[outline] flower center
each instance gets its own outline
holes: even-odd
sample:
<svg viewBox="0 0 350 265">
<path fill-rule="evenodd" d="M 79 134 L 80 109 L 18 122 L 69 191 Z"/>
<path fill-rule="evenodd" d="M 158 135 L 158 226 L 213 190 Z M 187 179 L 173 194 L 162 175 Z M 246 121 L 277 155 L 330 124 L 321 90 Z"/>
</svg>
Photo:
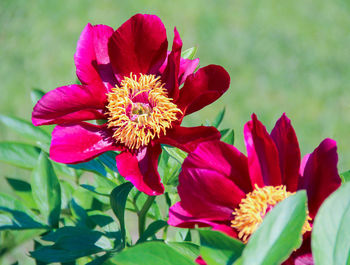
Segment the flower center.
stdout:
<svg viewBox="0 0 350 265">
<path fill-rule="evenodd" d="M 123 144 L 130 149 L 137 149 L 148 144 L 153 139 L 160 136 L 161 133 L 166 134 L 166 130 L 172 127 L 172 122 L 178 120 L 178 114 L 182 113 L 167 95 L 164 85 L 160 80 L 153 75 L 148 75 L 140 74 L 139 77 L 130 73 L 130 77 L 125 77 L 122 81 L 119 88 L 117 85 L 112 91 L 107 94 L 108 103 L 107 107 L 108 123 L 108 128 L 113 129 L 113 138 L 118 142 Z"/>
<path fill-rule="evenodd" d="M 251 192 L 247 194 L 245 198 L 241 200 L 240 206 L 233 211 L 234 218 L 231 222 L 231 227 L 235 228 L 238 232 L 238 236 L 242 241 L 246 243 L 248 238 L 251 234 L 255 232 L 258 227 L 262 222 L 267 212 L 268 212 L 279 202 L 294 194 L 294 193 L 286 191 L 286 186 L 283 185 L 279 186 L 267 186 L 260 188 L 255 184 L 255 189 Z M 309 222 L 313 219 L 308 215 L 302 229 L 303 234 L 308 231 L 311 231 L 311 226 Z"/>
</svg>

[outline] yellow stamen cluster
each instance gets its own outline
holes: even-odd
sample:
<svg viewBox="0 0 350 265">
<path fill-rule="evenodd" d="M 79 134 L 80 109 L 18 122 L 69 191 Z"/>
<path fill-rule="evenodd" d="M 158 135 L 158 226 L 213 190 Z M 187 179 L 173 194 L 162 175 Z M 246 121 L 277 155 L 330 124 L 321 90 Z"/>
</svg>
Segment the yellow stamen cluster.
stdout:
<svg viewBox="0 0 350 265">
<path fill-rule="evenodd" d="M 247 242 L 248 237 L 255 232 L 258 227 L 262 222 L 265 215 L 270 210 L 279 202 L 294 194 L 294 193 L 286 191 L 286 186 L 283 185 L 279 186 L 267 186 L 260 188 L 255 184 L 255 189 L 251 192 L 247 194 L 245 198 L 241 200 L 240 206 L 233 211 L 234 218 L 231 222 L 231 227 L 235 228 L 238 232 L 238 237 L 244 241 L 242 242 Z M 303 235 L 306 231 L 311 231 L 311 226 L 309 222 L 312 219 L 308 215 L 302 230 Z"/>
<path fill-rule="evenodd" d="M 172 122 L 178 119 L 178 114 L 182 113 L 167 95 L 164 85 L 158 78 L 153 75 L 140 74 L 139 76 L 130 74 L 130 77 L 125 77 L 121 82 L 120 87 L 116 86 L 111 92 L 107 94 L 108 100 L 107 110 L 108 120 L 108 127 L 114 130 L 113 138 L 118 142 L 123 144 L 131 149 L 137 149 L 148 144 L 153 139 L 160 136 L 161 133 L 166 134 L 166 129 L 171 128 Z"/>
</svg>

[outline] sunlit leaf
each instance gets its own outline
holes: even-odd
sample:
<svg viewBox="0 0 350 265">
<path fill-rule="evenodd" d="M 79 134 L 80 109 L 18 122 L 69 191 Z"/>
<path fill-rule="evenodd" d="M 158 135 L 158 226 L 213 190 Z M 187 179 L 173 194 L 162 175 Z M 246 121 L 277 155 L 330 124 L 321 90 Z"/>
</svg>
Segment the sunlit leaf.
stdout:
<svg viewBox="0 0 350 265">
<path fill-rule="evenodd" d="M 114 256 L 111 260 L 118 265 L 168 265 L 195 265 L 196 263 L 187 257 L 182 255 L 171 247 L 162 242 L 144 242 L 146 243 L 139 244 L 132 248 L 128 248 Z"/>
<path fill-rule="evenodd" d="M 37 207 L 32 195 L 32 191 L 31 186 L 28 182 L 18 179 L 6 177 L 6 179 L 8 183 L 14 191 L 16 195 L 20 197 L 22 200 L 22 201 L 27 207 L 32 208 L 32 209 Z"/>
<path fill-rule="evenodd" d="M 40 149 L 31 145 L 27 144 L 12 142 L 0 142 L 0 161 L 16 166 L 27 169 L 32 169 L 36 166 L 38 158 L 40 153 Z"/>
<path fill-rule="evenodd" d="M 32 89 L 30 96 L 31 94 L 31 98 L 33 106 L 45 95 L 45 92 L 41 91 L 43 90 L 37 89 Z"/>
<path fill-rule="evenodd" d="M 212 126 L 216 127 L 217 128 L 218 128 L 222 121 L 224 117 L 225 113 L 225 108 L 223 108 L 218 114 L 215 118 L 212 124 Z"/>
<path fill-rule="evenodd" d="M 39 127 L 34 126 L 31 122 L 26 121 L 19 118 L 9 116 L 0 114 L 0 122 L 4 125 L 16 132 L 21 136 L 30 140 L 34 141 L 41 147 L 48 151 L 48 149 L 50 141 L 50 137 L 48 133 L 43 130 Z"/>
<path fill-rule="evenodd" d="M 195 56 L 197 51 L 197 47 L 194 47 L 187 49 L 182 52 L 181 55 L 182 58 L 187 59 L 193 60 Z"/>
<path fill-rule="evenodd" d="M 234 130 L 230 129 L 232 130 L 228 130 L 230 131 L 224 135 L 221 140 L 222 141 L 228 144 L 233 145 L 234 143 Z"/>
<path fill-rule="evenodd" d="M 78 258 L 101 252 L 105 250 L 110 250 L 112 246 L 109 240 L 104 235 L 104 234 L 98 231 L 92 231 L 88 229 L 80 227 L 63 227 L 42 237 L 42 239 L 46 241 L 51 241 L 55 244 L 47 246 L 43 246 L 30 253 L 32 257 L 41 261 L 50 263 L 53 262 L 68 262 L 73 261 Z"/>
<path fill-rule="evenodd" d="M 112 209 L 118 220 L 120 224 L 122 234 L 123 242 L 125 242 L 126 231 L 125 226 L 125 222 L 124 218 L 126 201 L 129 193 L 132 188 L 133 188 L 133 184 L 129 182 L 127 182 L 115 188 L 112 192 L 110 196 L 110 201 Z"/>
<path fill-rule="evenodd" d="M 150 237 L 154 235 L 160 230 L 166 226 L 167 226 L 167 222 L 162 220 L 157 220 L 155 221 L 149 225 L 137 242 L 138 243 L 144 242 L 145 241 Z"/>
<path fill-rule="evenodd" d="M 47 222 L 50 226 L 57 227 L 60 215 L 61 205 L 61 190 L 59 182 L 57 177 L 53 169 L 52 165 L 50 161 L 45 153 L 41 153 L 39 157 L 37 165 L 32 174 L 32 185 L 33 197 L 42 215 L 46 218 Z"/>
<path fill-rule="evenodd" d="M 212 265 L 231 264 L 240 256 L 244 248 L 244 244 L 240 241 L 232 238 L 222 233 L 217 231 L 203 230 L 199 230 L 200 240 L 201 244 L 200 249 L 200 253 L 202 257 L 208 265 Z"/>
<path fill-rule="evenodd" d="M 315 264 L 320 265 L 346 265 L 350 264 L 350 195 L 350 182 L 344 184 L 337 190 L 327 198 L 320 208 L 313 224 L 312 239 L 312 251 Z"/>
<path fill-rule="evenodd" d="M 20 201 L 6 194 L 0 193 L 0 230 L 11 229 L 15 230 L 28 229 L 35 229 L 39 228 L 46 229 L 47 227 L 39 221 L 38 217 Z"/>
</svg>

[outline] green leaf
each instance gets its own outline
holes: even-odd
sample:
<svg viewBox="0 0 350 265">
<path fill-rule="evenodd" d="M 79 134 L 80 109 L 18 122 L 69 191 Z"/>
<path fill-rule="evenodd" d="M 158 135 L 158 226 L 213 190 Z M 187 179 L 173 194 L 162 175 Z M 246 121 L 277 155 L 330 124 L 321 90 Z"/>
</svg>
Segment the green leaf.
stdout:
<svg viewBox="0 0 350 265">
<path fill-rule="evenodd" d="M 108 151 L 110 152 L 106 152 L 99 156 L 98 159 L 99 160 L 110 169 L 114 172 L 118 172 L 118 170 L 116 166 L 116 157 L 117 153 L 112 151 Z"/>
<path fill-rule="evenodd" d="M 346 265 L 350 264 L 350 206 L 350 182 L 344 184 L 326 199 L 319 209 L 314 221 L 312 235 L 312 251 L 315 264 L 320 265 L 326 264 L 329 265 Z"/>
<path fill-rule="evenodd" d="M 120 224 L 121 232 L 122 234 L 123 244 L 125 244 L 126 231 L 125 226 L 125 222 L 124 218 L 126 201 L 129 193 L 133 187 L 133 184 L 129 182 L 123 183 L 125 184 L 120 185 L 113 190 L 110 196 L 110 203 L 113 211 L 116 216 L 117 217 Z"/>
<path fill-rule="evenodd" d="M 167 242 L 168 246 L 169 245 L 183 255 L 191 259 L 191 260 L 195 260 L 200 254 L 200 250 L 199 246 L 193 243 L 189 242 Z"/>
<path fill-rule="evenodd" d="M 225 113 L 225 108 L 223 108 L 218 114 L 214 120 L 212 124 L 212 126 L 216 127 L 217 128 L 218 128 L 222 121 L 224 117 Z"/>
<path fill-rule="evenodd" d="M 98 231 L 92 231 L 88 229 L 80 227 L 63 227 L 42 237 L 42 240 L 56 242 L 52 245 L 48 246 L 44 246 L 30 253 L 34 258 L 43 262 L 51 263 L 52 262 L 70 262 L 75 260 L 75 259 L 93 254 L 107 250 L 111 250 L 112 246 L 109 240 L 104 235 L 104 234 Z"/>
<path fill-rule="evenodd" d="M 11 230 L 30 229 L 40 228 L 44 229 L 48 228 L 45 225 L 41 224 L 35 214 L 29 209 L 20 201 L 15 198 L 10 196 L 6 194 L 0 193 L 0 230 L 11 229 Z"/>
<path fill-rule="evenodd" d="M 132 248 L 128 248 L 114 256 L 111 260 L 116 264 L 121 265 L 177 265 L 195 265 L 195 263 L 189 258 L 182 255 L 171 247 L 162 242 L 144 242 L 146 243 L 139 244 Z"/>
<path fill-rule="evenodd" d="M 0 142 L 0 161 L 19 167 L 27 169 L 33 169 L 37 162 L 40 153 L 40 149 L 31 145 L 27 144 L 12 142 Z"/>
<path fill-rule="evenodd" d="M 31 186 L 28 182 L 18 179 L 6 177 L 6 179 L 8 183 L 14 191 L 16 195 L 20 197 L 25 205 L 30 208 L 35 208 L 37 207 L 35 203 L 32 195 L 32 191 Z"/>
<path fill-rule="evenodd" d="M 14 117 L 3 115 L 0 114 L 0 122 L 4 125 L 13 130 L 22 136 L 30 140 L 32 140 L 36 142 L 41 147 L 45 148 L 45 150 L 48 150 L 48 148 L 50 141 L 50 137 L 48 133 L 47 133 L 39 127 L 34 126 L 33 124 L 27 121 Z"/>
<path fill-rule="evenodd" d="M 181 57 L 185 59 L 188 59 L 193 60 L 195 56 L 197 51 L 197 47 L 194 47 L 187 49 L 181 53 Z"/>
<path fill-rule="evenodd" d="M 148 238 L 154 235 L 160 230 L 166 226 L 167 226 L 167 222 L 162 220 L 157 220 L 155 221 L 149 225 L 137 242 L 136 244 L 146 241 Z"/>
<path fill-rule="evenodd" d="M 60 215 L 61 205 L 61 190 L 59 182 L 52 165 L 46 154 L 42 152 L 39 157 L 37 165 L 32 174 L 32 183 L 33 197 L 41 213 L 46 219 L 48 224 L 54 227 L 58 227 L 58 223 Z"/>
<path fill-rule="evenodd" d="M 43 90 L 37 89 L 32 89 L 31 94 L 30 93 L 31 97 L 31 98 L 33 105 L 34 106 L 45 94 L 45 92 L 41 91 Z"/>
<path fill-rule="evenodd" d="M 162 148 L 173 158 L 178 161 L 178 163 L 182 165 L 182 164 L 184 160 L 187 156 L 187 153 L 179 149 L 174 147 L 168 146 L 163 145 Z"/>
<path fill-rule="evenodd" d="M 343 183 L 350 181 L 350 170 L 347 171 L 342 173 L 341 172 L 340 176 L 342 180 Z"/>
<path fill-rule="evenodd" d="M 68 166 L 75 169 L 80 169 L 93 172 L 101 175 L 105 177 L 106 177 L 107 173 L 105 168 L 101 162 L 96 159 L 86 162 L 77 164 L 72 164 Z"/>
<path fill-rule="evenodd" d="M 234 130 L 231 129 L 228 133 L 223 136 L 221 140 L 226 143 L 232 145 L 234 144 Z"/>
<path fill-rule="evenodd" d="M 263 222 L 250 238 L 243 252 L 241 262 L 243 264 L 257 264 L 261 265 L 280 264 L 289 257 L 292 252 L 300 246 L 302 238 L 301 235 L 302 228 L 306 219 L 306 199 L 307 201 L 306 191 L 302 190 L 291 196 L 279 203 L 269 212 L 266 215 Z"/>
<path fill-rule="evenodd" d="M 241 254 L 244 248 L 244 244 L 240 241 L 232 238 L 222 233 L 217 231 L 203 230 L 199 230 L 200 240 L 201 244 L 200 249 L 200 253 L 202 257 L 208 265 L 221 265 L 226 264 L 228 265 L 233 263 Z"/>
</svg>

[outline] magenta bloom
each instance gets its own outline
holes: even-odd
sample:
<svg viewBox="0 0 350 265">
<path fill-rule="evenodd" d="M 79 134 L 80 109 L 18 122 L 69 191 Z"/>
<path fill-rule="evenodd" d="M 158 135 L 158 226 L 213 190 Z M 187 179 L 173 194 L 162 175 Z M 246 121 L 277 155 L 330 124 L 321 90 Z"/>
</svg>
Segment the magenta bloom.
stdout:
<svg viewBox="0 0 350 265">
<path fill-rule="evenodd" d="M 151 195 L 162 194 L 164 190 L 157 169 L 157 163 L 161 150 L 161 144 L 169 144 L 188 152 L 192 150 L 201 142 L 220 138 L 220 134 L 215 128 L 202 126 L 190 128 L 181 127 L 180 125 L 184 116 L 199 110 L 217 99 L 228 89 L 230 81 L 228 73 L 221 66 L 211 65 L 201 68 L 195 73 L 199 60 L 190 60 L 181 58 L 182 41 L 176 29 L 174 31 L 174 38 L 171 52 L 167 52 L 168 42 L 164 26 L 158 16 L 137 14 L 131 18 L 115 31 L 111 27 L 104 25 L 87 25 L 83 31 L 78 42 L 75 56 L 76 74 L 83 85 L 71 85 L 59 87 L 47 93 L 35 106 L 32 115 L 32 121 L 34 125 L 58 124 L 53 131 L 50 156 L 53 160 L 63 163 L 78 163 L 88 161 L 107 151 L 114 150 L 122 152 L 117 156 L 117 166 L 120 174 L 133 183 L 139 190 Z M 88 120 L 102 120 L 102 126 L 84 122 Z M 181 91 L 178 87 L 183 84 Z"/>
<path fill-rule="evenodd" d="M 233 146 L 217 141 L 202 143 L 185 159 L 179 178 L 178 190 L 181 201 L 170 208 L 169 217 L 169 224 L 176 227 L 192 228 L 196 225 L 201 226 L 208 226 L 246 242 L 251 234 L 255 231 L 265 215 L 276 204 L 298 190 L 303 189 L 307 190 L 309 215 L 303 227 L 304 240 L 301 248 L 294 252 L 285 264 L 294 264 L 295 259 L 299 262 L 312 260 L 310 244 L 310 235 L 313 220 L 322 202 L 334 191 L 340 186 L 341 182 L 337 169 L 338 160 L 336 142 L 330 139 L 323 140 L 313 153 L 306 155 L 301 161 L 299 146 L 295 132 L 288 118 L 283 114 L 269 135 L 266 129 L 253 113 L 252 118 L 244 127 L 244 134 L 247 151 L 247 157 Z"/>
</svg>

